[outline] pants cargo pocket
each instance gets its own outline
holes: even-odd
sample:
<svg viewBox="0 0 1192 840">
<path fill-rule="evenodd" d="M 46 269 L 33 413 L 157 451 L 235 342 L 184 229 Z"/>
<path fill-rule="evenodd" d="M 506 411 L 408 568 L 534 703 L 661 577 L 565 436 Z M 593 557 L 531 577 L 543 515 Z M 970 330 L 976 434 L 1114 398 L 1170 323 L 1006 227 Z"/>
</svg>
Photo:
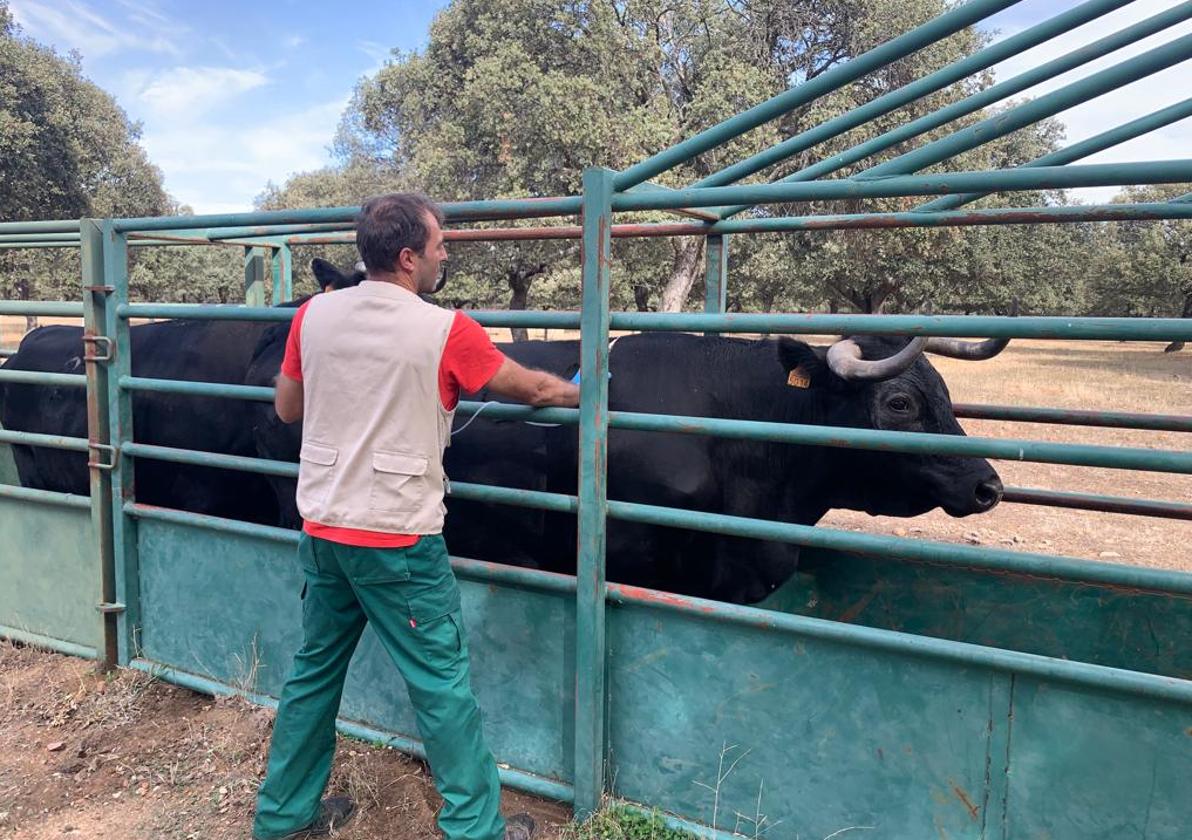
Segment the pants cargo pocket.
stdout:
<svg viewBox="0 0 1192 840">
<path fill-rule="evenodd" d="M 463 626 L 458 585 L 452 577 L 436 586 L 411 594 L 408 599 L 411 627 L 418 640 L 428 662 L 439 667 L 451 667 L 466 658 L 466 638 Z"/>
</svg>

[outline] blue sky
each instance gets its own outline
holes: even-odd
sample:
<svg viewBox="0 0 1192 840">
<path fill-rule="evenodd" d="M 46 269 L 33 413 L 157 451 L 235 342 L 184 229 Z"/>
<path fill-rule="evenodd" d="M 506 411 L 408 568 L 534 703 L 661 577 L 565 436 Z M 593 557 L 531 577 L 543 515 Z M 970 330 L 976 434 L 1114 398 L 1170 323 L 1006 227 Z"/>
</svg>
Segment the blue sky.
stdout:
<svg viewBox="0 0 1192 840">
<path fill-rule="evenodd" d="M 144 125 L 143 143 L 154 163 L 162 169 L 169 193 L 199 212 L 224 212 L 247 209 L 269 181 L 280 183 L 294 173 L 317 168 L 331 161 L 328 148 L 356 80 L 379 69 L 392 49 L 411 50 L 424 46 L 431 18 L 446 3 L 363 0 L 341 6 L 326 2 L 184 2 L 180 0 L 10 0 L 12 12 L 25 33 L 63 52 L 78 50 L 87 76 L 115 96 L 128 115 Z M 1187 97 L 1188 66 L 1183 64 L 1062 114 L 1073 142 Z M 1129 5 L 996 68 L 1002 79 L 1177 4 L 1178 0 L 1137 0 Z M 1087 160 L 1095 162 L 1186 157 L 1192 145 L 1192 120 L 1188 120 Z M 986 22 L 1005 36 L 1077 4 L 1076 0 L 1025 0 Z M 1184 24 L 1030 91 L 1042 93 L 1192 30 L 1192 24 Z M 1085 200 L 1103 200 L 1114 190 L 1079 191 Z"/>
</svg>

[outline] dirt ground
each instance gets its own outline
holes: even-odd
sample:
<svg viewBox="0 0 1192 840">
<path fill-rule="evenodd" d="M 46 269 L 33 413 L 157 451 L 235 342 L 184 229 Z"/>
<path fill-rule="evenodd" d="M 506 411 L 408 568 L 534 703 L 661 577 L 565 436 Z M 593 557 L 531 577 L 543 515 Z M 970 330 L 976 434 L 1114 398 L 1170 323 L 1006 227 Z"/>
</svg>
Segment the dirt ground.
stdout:
<svg viewBox="0 0 1192 840">
<path fill-rule="evenodd" d="M 140 671 L 120 671 L 105 677 L 95 671 L 93 663 L 0 641 L 0 840 L 59 840 L 64 837 L 144 840 L 248 840 L 256 789 L 263 771 L 274 713 L 236 698 L 216 699 L 162 682 Z M 423 764 L 396 751 L 341 737 L 329 791 L 353 796 L 362 808 L 355 820 L 334 836 L 349 840 L 421 840 L 438 836 L 433 825 L 439 800 Z M 506 790 L 502 808 L 506 813 L 529 812 L 536 818 L 544 838 L 558 838 L 571 817 L 567 806 Z"/>
</svg>

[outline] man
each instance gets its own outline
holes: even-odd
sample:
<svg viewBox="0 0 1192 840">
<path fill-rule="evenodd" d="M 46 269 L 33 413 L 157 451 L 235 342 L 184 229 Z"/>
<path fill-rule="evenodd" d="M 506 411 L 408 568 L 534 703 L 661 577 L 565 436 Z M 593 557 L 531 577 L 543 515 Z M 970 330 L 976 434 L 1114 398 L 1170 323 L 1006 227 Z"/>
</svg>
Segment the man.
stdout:
<svg viewBox="0 0 1192 840">
<path fill-rule="evenodd" d="M 330 773 L 335 743 L 334 724 L 350 659 L 366 623 L 371 624 L 405 680 L 436 786 L 445 801 L 437 822 L 447 840 L 528 840 L 535 826 L 527 815 L 501 819 L 497 768 L 483 738 L 481 716 L 471 690 L 466 636 L 461 619 L 459 593 L 441 533 L 445 514 L 443 457 L 460 393 L 488 387 L 499 394 L 537 406 L 576 406 L 579 387 L 547 373 L 526 369 L 500 353 L 474 319 L 424 302 L 418 294 L 434 289 L 446 253 L 439 209 L 422 195 L 390 193 L 364 204 L 357 219 L 357 244 L 368 276 L 359 286 L 313 297 L 295 314 L 276 387 L 275 408 L 282 422 L 304 421 L 296 502 L 305 522 L 298 552 L 305 577 L 303 612 L 304 641 L 282 695 L 273 734 L 267 773 L 259 792 L 253 836 L 259 840 L 327 835 L 351 817 L 355 805 L 343 796 L 320 801 Z"/>
</svg>

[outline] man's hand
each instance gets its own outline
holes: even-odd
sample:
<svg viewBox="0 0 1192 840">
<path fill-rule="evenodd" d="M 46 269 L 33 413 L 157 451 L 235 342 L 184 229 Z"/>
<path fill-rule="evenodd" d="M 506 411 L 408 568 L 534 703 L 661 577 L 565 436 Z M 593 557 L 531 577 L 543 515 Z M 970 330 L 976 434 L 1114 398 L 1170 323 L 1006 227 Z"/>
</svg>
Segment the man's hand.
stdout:
<svg viewBox="0 0 1192 840">
<path fill-rule="evenodd" d="M 303 382 L 279 373 L 275 383 L 275 411 L 283 423 L 290 424 L 302 419 L 304 407 L 304 391 Z"/>
<path fill-rule="evenodd" d="M 579 386 L 547 372 L 527 369 L 507 356 L 502 365 L 486 386 L 491 390 L 502 396 L 537 407 L 553 406 L 566 407 L 575 407 L 579 405 L 580 391 Z"/>
</svg>

